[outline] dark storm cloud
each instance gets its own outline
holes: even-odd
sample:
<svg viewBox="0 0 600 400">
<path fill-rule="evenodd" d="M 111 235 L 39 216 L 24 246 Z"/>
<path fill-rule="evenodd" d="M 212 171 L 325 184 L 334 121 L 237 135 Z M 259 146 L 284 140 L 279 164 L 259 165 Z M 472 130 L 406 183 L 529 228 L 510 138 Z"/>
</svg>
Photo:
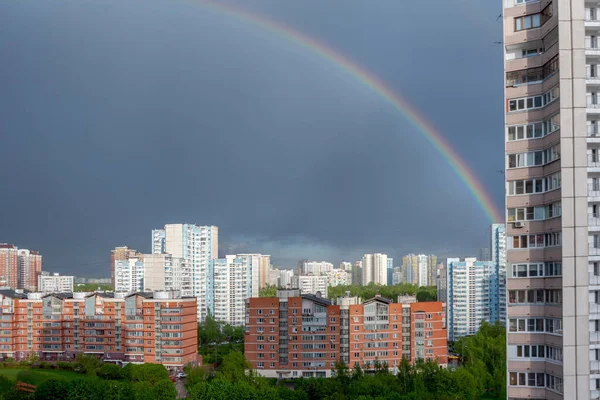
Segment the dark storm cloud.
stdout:
<svg viewBox="0 0 600 400">
<path fill-rule="evenodd" d="M 108 275 L 108 262 L 98 267 L 115 245 L 129 245 L 142 251 L 149 251 L 151 229 L 174 221 L 219 225 L 222 252 L 253 251 L 272 254 L 275 265 L 294 266 L 296 258 L 355 260 L 365 251 L 384 251 L 397 258 L 406 252 L 473 253 L 484 244 L 488 222 L 446 162 L 395 109 L 376 94 L 336 66 L 294 44 L 258 28 L 190 2 L 129 0 L 105 2 L 5 2 L 0 4 L 0 53 L 4 56 L 0 68 L 0 169 L 3 173 L 3 189 L 0 198 L 0 240 L 42 251 L 45 269 L 82 275 Z M 316 2 L 250 1 L 238 3 L 321 39 L 374 72 L 423 112 L 446 136 L 478 174 L 497 202 L 502 202 L 502 176 L 495 171 L 502 168 L 502 67 L 500 49 L 491 45 L 501 34 L 501 26 L 494 22 L 499 6 L 464 3 L 381 2 L 375 9 L 370 2 Z"/>
</svg>

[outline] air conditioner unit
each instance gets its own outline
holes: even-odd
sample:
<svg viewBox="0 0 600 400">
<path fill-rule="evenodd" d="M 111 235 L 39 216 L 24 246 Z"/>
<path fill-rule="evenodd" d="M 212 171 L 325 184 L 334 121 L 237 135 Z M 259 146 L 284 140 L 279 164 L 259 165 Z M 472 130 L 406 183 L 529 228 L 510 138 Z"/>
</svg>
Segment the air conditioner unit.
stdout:
<svg viewBox="0 0 600 400">
<path fill-rule="evenodd" d="M 514 228 L 522 228 L 526 225 L 524 224 L 526 223 L 518 221 L 520 222 L 514 222 L 513 225 Z"/>
</svg>

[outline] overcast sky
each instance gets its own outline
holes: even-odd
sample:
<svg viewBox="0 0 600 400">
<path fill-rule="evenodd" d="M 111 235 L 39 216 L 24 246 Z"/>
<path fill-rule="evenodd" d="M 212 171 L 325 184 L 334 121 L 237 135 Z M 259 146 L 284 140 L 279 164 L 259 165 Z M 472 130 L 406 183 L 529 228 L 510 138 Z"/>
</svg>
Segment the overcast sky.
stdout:
<svg viewBox="0 0 600 400">
<path fill-rule="evenodd" d="M 0 240 L 42 252 L 45 270 L 88 276 L 109 276 L 109 256 L 112 247 L 124 245 L 149 253 L 152 229 L 179 222 L 218 225 L 221 254 L 250 251 L 271 254 L 275 266 L 295 267 L 297 259 L 358 260 L 364 252 L 386 252 L 397 259 L 407 252 L 428 252 L 446 256 L 475 254 L 487 244 L 489 221 L 441 156 L 392 105 L 334 64 L 284 38 L 191 0 L 89 0 L 53 1 L 0 1 Z M 412 103 L 444 135 L 477 174 L 498 206 L 503 200 L 503 138 L 502 49 L 492 42 L 501 40 L 500 2 L 472 0 L 390 1 L 308 0 L 239 0 L 237 4 L 319 40 L 363 66 Z"/>
</svg>

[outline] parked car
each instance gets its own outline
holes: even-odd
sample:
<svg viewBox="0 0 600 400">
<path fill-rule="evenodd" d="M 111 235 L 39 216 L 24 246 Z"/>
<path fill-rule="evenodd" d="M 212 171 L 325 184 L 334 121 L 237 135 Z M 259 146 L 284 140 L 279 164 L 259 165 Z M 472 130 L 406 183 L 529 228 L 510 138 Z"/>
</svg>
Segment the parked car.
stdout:
<svg viewBox="0 0 600 400">
<path fill-rule="evenodd" d="M 176 376 L 178 379 L 185 378 L 187 376 L 184 372 L 180 372 L 179 373 L 178 372 Z"/>
</svg>

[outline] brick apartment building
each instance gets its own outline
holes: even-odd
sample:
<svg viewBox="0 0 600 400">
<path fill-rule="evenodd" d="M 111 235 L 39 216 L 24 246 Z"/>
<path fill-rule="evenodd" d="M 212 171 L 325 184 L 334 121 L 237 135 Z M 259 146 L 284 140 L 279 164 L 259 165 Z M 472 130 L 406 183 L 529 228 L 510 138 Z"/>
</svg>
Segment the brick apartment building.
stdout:
<svg viewBox="0 0 600 400">
<path fill-rule="evenodd" d="M 26 249 L 20 249 L 15 245 L 4 243 L 0 243 L 0 286 L 8 287 L 12 289 L 17 289 L 36 290 L 38 282 L 38 278 L 42 271 L 42 257 L 37 251 L 33 251 Z"/>
<path fill-rule="evenodd" d="M 24 359 L 33 353 L 43 360 L 73 360 L 79 352 L 94 355 L 108 362 L 160 363 L 168 367 L 178 368 L 197 361 L 197 314 L 195 298 L 183 298 L 176 292 L 136 293 L 122 296 L 111 293 L 61 293 L 49 294 L 16 292 L 11 290 L 0 290 L 0 358 Z"/>
<path fill-rule="evenodd" d="M 386 363 L 393 372 L 404 356 L 413 362 L 418 358 L 435 360 L 443 366 L 447 365 L 447 351 L 445 306 L 442 302 L 399 304 L 378 296 L 361 304 L 356 297 L 339 298 L 336 304 L 332 304 L 329 300 L 312 295 L 300 294 L 298 289 L 278 290 L 278 297 L 266 298 L 250 298 L 247 302 L 246 313 L 245 354 L 255 370 L 263 376 L 280 378 L 313 377 L 329 377 L 336 361 L 342 360 L 351 367 L 358 363 L 365 370 L 373 369 L 376 363 Z"/>
</svg>

